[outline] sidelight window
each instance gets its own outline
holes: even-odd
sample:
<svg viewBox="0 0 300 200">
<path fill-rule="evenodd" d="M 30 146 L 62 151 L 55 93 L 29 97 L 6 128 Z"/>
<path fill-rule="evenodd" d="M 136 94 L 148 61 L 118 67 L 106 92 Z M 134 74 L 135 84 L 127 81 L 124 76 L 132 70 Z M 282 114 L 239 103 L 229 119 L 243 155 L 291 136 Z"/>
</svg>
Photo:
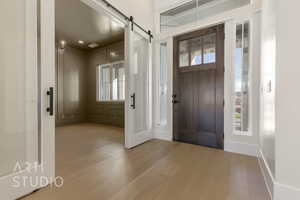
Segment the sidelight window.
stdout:
<svg viewBox="0 0 300 200">
<path fill-rule="evenodd" d="M 234 57 L 235 70 L 234 77 L 235 75 L 234 94 L 234 117 L 233 115 L 234 121 L 234 128 L 235 132 L 243 133 L 247 133 L 249 130 L 249 119 L 250 121 L 249 112 L 249 91 L 250 81 L 249 74 L 250 64 L 249 66 L 250 60 L 250 24 L 248 20 L 242 23 L 236 24 L 236 35 L 235 50 L 234 54 L 235 58 Z"/>
<path fill-rule="evenodd" d="M 111 64 L 99 65 L 97 68 L 97 101 L 121 101 L 125 100 L 125 77 L 124 62 L 122 61 L 123 62 L 109 63 Z"/>
<path fill-rule="evenodd" d="M 158 124 L 159 126 L 163 126 L 167 124 L 167 107 L 168 102 L 167 93 L 167 76 L 168 56 L 168 47 L 166 42 L 162 42 L 164 43 L 160 43 L 160 61 L 159 80 L 159 100 L 158 98 L 159 109 Z"/>
</svg>

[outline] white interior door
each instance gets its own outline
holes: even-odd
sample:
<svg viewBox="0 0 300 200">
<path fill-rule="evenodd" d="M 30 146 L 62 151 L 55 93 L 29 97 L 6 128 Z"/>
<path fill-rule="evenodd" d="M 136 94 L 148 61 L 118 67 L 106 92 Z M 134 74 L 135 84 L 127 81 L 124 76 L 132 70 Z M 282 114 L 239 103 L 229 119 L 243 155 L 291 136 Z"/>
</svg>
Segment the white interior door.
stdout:
<svg viewBox="0 0 300 200">
<path fill-rule="evenodd" d="M 125 136 L 125 145 L 127 148 L 131 148 L 143 143 L 153 138 L 153 135 L 151 130 L 152 124 L 152 87 L 152 70 L 152 44 L 149 40 L 149 36 L 134 26 L 132 30 L 131 24 L 126 30 L 126 40 L 125 45 L 127 49 L 127 74 L 126 78 L 127 80 L 126 89 L 127 97 L 126 95 Z"/>
<path fill-rule="evenodd" d="M 51 22 L 54 21 L 54 16 L 46 18 L 42 16 L 41 23 L 46 19 L 48 20 L 48 32 L 44 30 L 45 24 L 39 28 L 38 23 L 38 16 L 40 6 L 45 8 L 49 6 L 43 14 L 51 13 L 52 5 L 53 1 L 51 0 L 46 3 L 38 4 L 38 0 L 0 0 L 0 23 L 1 27 L 0 36 L 0 199 L 5 200 L 16 199 L 44 185 L 40 181 L 40 176 L 49 177 L 54 177 L 54 132 L 54 123 L 53 116 L 49 116 L 46 110 L 49 102 L 42 102 L 47 100 L 46 87 L 55 85 L 52 77 L 55 73 L 50 70 L 45 71 L 42 67 L 48 67 L 54 63 L 54 48 L 53 48 L 53 54 L 49 54 L 46 61 L 43 55 L 48 51 L 52 51 L 46 44 L 52 42 L 54 46 L 54 39 L 48 37 L 52 30 Z M 41 28 L 41 40 L 38 36 L 38 29 Z M 45 141 L 50 142 L 44 146 Z M 42 76 L 44 74 L 47 79 Z"/>
</svg>

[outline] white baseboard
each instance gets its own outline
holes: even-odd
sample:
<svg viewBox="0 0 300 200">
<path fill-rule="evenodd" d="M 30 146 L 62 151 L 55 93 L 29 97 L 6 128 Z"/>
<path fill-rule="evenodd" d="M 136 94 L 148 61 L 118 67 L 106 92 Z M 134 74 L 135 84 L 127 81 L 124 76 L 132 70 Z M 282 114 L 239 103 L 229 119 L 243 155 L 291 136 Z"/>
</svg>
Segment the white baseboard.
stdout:
<svg viewBox="0 0 300 200">
<path fill-rule="evenodd" d="M 173 141 L 173 137 L 172 133 L 168 131 L 154 130 L 154 138 L 157 139 L 169 141 Z"/>
<path fill-rule="evenodd" d="M 266 186 L 268 191 L 271 198 L 272 199 L 273 199 L 274 193 L 275 180 L 273 175 L 271 171 L 263 154 L 261 150 L 259 150 L 259 152 L 258 159 L 260 168 L 263 175 Z"/>
<path fill-rule="evenodd" d="M 278 183 L 275 183 L 274 194 L 274 200 L 299 200 L 300 198 L 300 188 L 297 188 L 290 186 Z"/>
<path fill-rule="evenodd" d="M 300 199 L 300 188 L 296 188 L 291 186 L 278 183 L 275 179 L 272 173 L 261 150 L 259 150 L 259 154 L 258 158 L 260 167 L 269 193 L 271 197 L 271 199 L 276 200 L 296 200 Z"/>
<path fill-rule="evenodd" d="M 234 141 L 224 141 L 224 151 L 229 152 L 241 154 L 246 155 L 253 156 L 257 157 L 258 155 L 258 146 L 253 144 L 242 143 Z"/>
</svg>

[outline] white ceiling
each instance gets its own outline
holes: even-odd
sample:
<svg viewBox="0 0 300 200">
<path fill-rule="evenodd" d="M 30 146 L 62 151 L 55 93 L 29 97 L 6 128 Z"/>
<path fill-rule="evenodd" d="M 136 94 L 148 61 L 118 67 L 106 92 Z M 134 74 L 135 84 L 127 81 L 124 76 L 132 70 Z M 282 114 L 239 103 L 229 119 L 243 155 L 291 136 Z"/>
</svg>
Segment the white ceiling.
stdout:
<svg viewBox="0 0 300 200">
<path fill-rule="evenodd" d="M 70 45 L 80 47 L 86 49 L 89 43 L 97 42 L 101 46 L 113 42 L 119 41 L 123 39 L 124 35 L 124 29 L 123 25 L 116 21 L 112 19 L 104 13 L 98 13 L 93 9 L 83 3 L 79 0 L 56 0 L 56 41 L 64 40 Z M 79 39 L 86 43 L 83 45 L 78 44 Z"/>
</svg>

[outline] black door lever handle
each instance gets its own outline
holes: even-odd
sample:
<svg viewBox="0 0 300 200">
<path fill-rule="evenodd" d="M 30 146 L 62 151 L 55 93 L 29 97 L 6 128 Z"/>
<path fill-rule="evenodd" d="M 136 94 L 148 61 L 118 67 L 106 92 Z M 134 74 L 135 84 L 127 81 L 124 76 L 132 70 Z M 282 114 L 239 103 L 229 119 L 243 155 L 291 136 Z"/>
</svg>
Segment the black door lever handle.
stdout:
<svg viewBox="0 0 300 200">
<path fill-rule="evenodd" d="M 133 108 L 131 109 L 135 109 L 136 105 L 135 104 L 135 97 L 136 97 L 134 92 L 131 96 L 132 100 L 132 104 L 130 106 Z"/>
<path fill-rule="evenodd" d="M 54 101 L 53 103 L 54 97 L 54 88 L 52 87 L 51 86 L 47 92 L 48 97 L 49 95 L 49 107 L 47 107 L 47 112 L 49 112 L 49 115 L 52 116 L 54 115 Z"/>
<path fill-rule="evenodd" d="M 180 103 L 180 102 L 176 100 L 172 100 L 172 103 L 175 104 Z"/>
</svg>

